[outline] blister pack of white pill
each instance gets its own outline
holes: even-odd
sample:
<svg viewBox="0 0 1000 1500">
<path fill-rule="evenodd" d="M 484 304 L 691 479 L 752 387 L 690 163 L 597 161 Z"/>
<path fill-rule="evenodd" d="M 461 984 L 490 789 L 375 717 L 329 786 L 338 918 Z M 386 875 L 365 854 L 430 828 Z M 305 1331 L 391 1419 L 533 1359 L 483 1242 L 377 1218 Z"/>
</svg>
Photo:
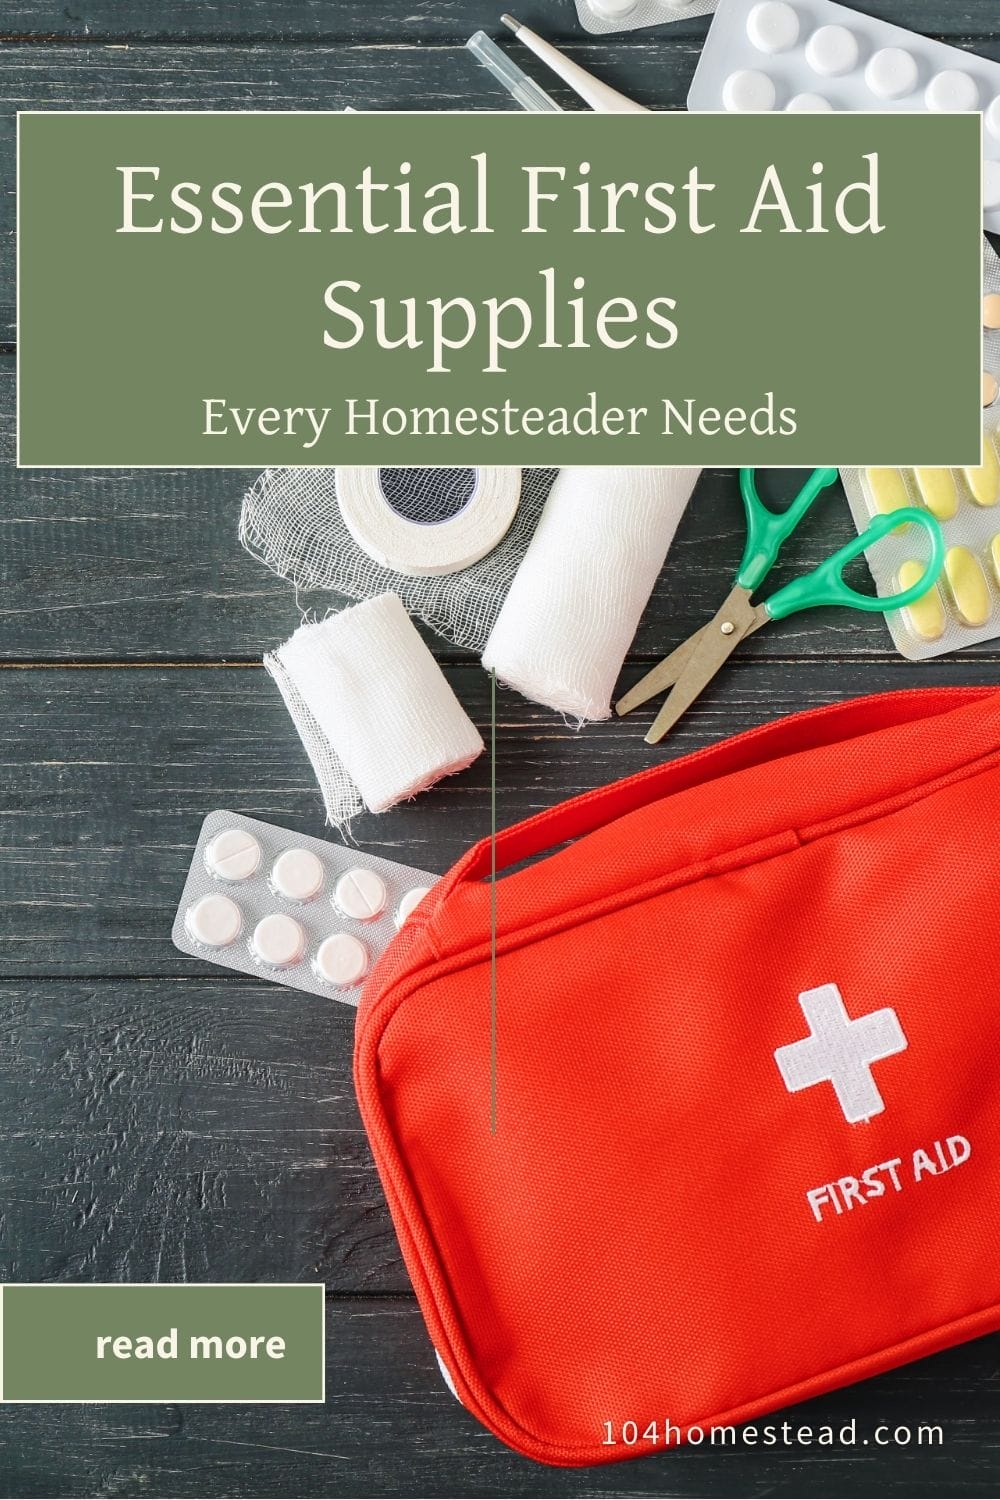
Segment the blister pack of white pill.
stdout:
<svg viewBox="0 0 1000 1500">
<path fill-rule="evenodd" d="M 576 0 L 577 15 L 584 29 L 593 34 L 619 33 L 650 26 L 656 26 L 694 16 L 708 14 L 715 10 L 717 0 Z"/>
<path fill-rule="evenodd" d="M 691 111 L 762 112 L 882 111 L 982 112 L 984 117 L 983 211 L 985 228 L 1000 231 L 1000 64 L 878 20 L 828 0 L 720 0 L 687 99 Z"/>
<path fill-rule="evenodd" d="M 938 584 L 910 608 L 888 613 L 885 618 L 899 652 L 913 660 L 925 659 L 1000 636 L 1000 259 L 984 238 L 983 255 L 983 463 L 965 469 L 841 469 L 841 476 L 858 531 L 865 529 L 873 515 L 912 505 L 928 509 L 941 523 L 947 549 L 944 571 Z M 866 555 L 880 597 L 915 583 L 925 568 L 929 550 L 925 535 L 913 526 L 905 526 L 885 538 Z"/>
<path fill-rule="evenodd" d="M 357 1006 L 364 980 L 403 924 L 439 877 L 325 840 L 304 836 L 223 809 L 210 812 L 202 826 L 172 930 L 173 944 L 183 952 L 236 971 Z"/>
</svg>

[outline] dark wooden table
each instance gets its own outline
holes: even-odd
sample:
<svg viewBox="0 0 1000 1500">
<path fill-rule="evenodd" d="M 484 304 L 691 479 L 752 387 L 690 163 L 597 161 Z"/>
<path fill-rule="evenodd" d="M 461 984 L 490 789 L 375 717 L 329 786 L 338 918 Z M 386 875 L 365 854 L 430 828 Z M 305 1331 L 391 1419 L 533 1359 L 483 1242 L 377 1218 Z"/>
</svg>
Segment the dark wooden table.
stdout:
<svg viewBox="0 0 1000 1500">
<path fill-rule="evenodd" d="M 14 111 L 18 108 L 512 108 L 462 47 L 477 26 L 498 34 L 498 5 L 459 0 L 375 6 L 340 0 L 7 0 L 1 12 L 0 409 L 2 413 L 0 655 L 2 798 L 0 1045 L 0 1273 L 3 1280 L 324 1280 L 328 1288 L 328 1400 L 324 1407 L 11 1407 L 0 1412 L 0 1491 L 7 1496 L 674 1495 L 995 1495 L 1000 1477 L 1000 1340 L 986 1339 L 796 1410 L 796 1420 L 943 1424 L 942 1448 L 686 1451 L 597 1471 L 549 1471 L 512 1455 L 457 1407 L 441 1382 L 408 1284 L 354 1102 L 350 1076 L 353 1014 L 330 1003 L 221 973 L 178 955 L 168 940 L 173 912 L 202 814 L 222 804 L 307 832 L 322 833 L 321 803 L 306 759 L 259 657 L 298 623 L 292 593 L 238 548 L 238 500 L 251 475 L 234 472 L 16 472 L 14 468 Z M 671 746 L 677 753 L 804 706 L 905 684 L 1000 682 L 995 646 L 915 669 L 893 653 L 880 621 L 832 612 L 761 636 L 685 720 Z M 635 725 L 615 722 L 575 735 L 551 714 L 504 692 L 499 705 L 500 818 L 508 822 L 651 761 Z M 716 604 L 740 551 L 740 509 L 732 474 L 706 471 L 633 648 L 631 675 L 696 626 Z M 586 65 L 650 106 L 681 107 L 708 20 L 584 41 L 569 0 L 538 0 L 517 9 Z M 486 762 L 401 810 L 356 825 L 365 848 L 442 870 L 489 827 L 488 766 Z M 870 0 L 881 15 L 1000 59 L 998 0 Z M 479 724 L 488 722 L 487 678 L 471 657 L 441 649 L 447 675 Z M 789 569 L 817 562 L 845 532 L 845 508 L 832 500 L 788 558 Z M 61 253 L 65 276 L 74 276 L 71 236 Z M 566 91 L 537 74 L 564 104 Z"/>
</svg>

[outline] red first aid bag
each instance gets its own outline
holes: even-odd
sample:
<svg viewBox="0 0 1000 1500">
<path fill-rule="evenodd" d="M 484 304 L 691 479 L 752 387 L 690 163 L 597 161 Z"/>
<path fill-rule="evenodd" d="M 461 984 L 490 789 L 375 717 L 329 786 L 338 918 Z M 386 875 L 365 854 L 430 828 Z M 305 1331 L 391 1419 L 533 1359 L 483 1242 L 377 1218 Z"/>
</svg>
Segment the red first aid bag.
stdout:
<svg viewBox="0 0 1000 1500">
<path fill-rule="evenodd" d="M 739 1423 L 1000 1327 L 1000 1090 L 998 1086 L 1000 877 L 1000 694 L 983 688 L 890 693 L 797 715 L 579 797 L 499 834 L 497 868 L 521 865 L 490 886 L 491 843 L 476 845 L 424 901 L 372 974 L 359 1012 L 354 1071 L 360 1106 L 410 1275 L 442 1366 L 460 1401 L 506 1443 L 537 1460 L 571 1466 L 632 1456 L 713 1426 Z M 491 1024 L 491 904 L 496 891 L 495 1032 Z"/>
</svg>

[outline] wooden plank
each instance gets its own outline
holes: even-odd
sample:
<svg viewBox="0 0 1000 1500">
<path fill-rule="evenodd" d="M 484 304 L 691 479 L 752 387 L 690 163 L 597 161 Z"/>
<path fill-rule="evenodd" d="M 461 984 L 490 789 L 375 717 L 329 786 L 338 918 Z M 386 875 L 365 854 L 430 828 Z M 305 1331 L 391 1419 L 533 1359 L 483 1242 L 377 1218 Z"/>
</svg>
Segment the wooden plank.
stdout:
<svg viewBox="0 0 1000 1500">
<path fill-rule="evenodd" d="M 332 1290 L 406 1292 L 408 1284 L 356 1107 L 351 1072 L 355 1012 L 350 1007 L 218 972 L 184 981 L 11 981 L 0 985 L 0 1097 L 4 1102 L 0 1133 L 0 1268 L 3 1280 L 324 1280 Z"/>
<path fill-rule="evenodd" d="M 203 45 L 100 47 L 33 45 L 0 47 L 0 93 L 11 111 L 0 118 L 0 179 L 9 185 L 0 198 L 0 341 L 14 338 L 14 109 L 340 109 L 349 104 L 361 109 L 515 109 L 512 102 L 459 45 L 392 43 L 375 45 L 262 45 L 258 47 Z M 595 40 L 569 48 L 579 62 L 646 105 L 663 109 L 682 109 L 701 49 L 701 36 L 681 27 L 641 40 Z M 1000 61 L 1000 36 L 959 33 L 951 40 Z M 560 102 L 577 108 L 575 96 L 531 60 L 530 66 Z"/>
<path fill-rule="evenodd" d="M 240 549 L 237 537 L 240 500 L 256 473 L 248 470 L 51 470 L 14 470 L 14 360 L 0 356 L 0 462 L 6 469 L 4 505 L 0 511 L 0 554 L 4 559 L 4 588 L 0 596 L 0 661 L 217 661 L 253 663 L 291 633 L 299 619 L 292 588 Z M 633 659 L 655 660 L 715 612 L 728 587 L 743 546 L 743 514 L 733 470 L 705 470 L 642 621 L 631 652 Z M 828 611 L 794 617 L 755 641 L 755 649 L 767 656 L 808 654 L 812 650 L 859 657 L 886 656 L 893 648 L 880 617 Z M 845 502 L 839 492 L 821 500 L 800 533 L 789 542 L 777 582 L 813 567 L 853 533 Z M 802 478 L 799 472 L 769 474 L 761 489 L 776 503 L 786 498 Z M 455 662 L 469 657 L 426 632 L 438 656 Z M 301 599 L 321 612 L 343 601 L 328 593 Z M 855 575 L 861 587 L 867 571 L 860 562 Z M 989 642 L 974 654 L 997 654 Z"/>
<path fill-rule="evenodd" d="M 203 815 L 216 806 L 232 807 L 294 829 L 322 833 L 323 811 L 313 774 L 277 691 L 262 669 L 9 670 L 2 675 L 3 857 L 0 876 L 6 974 L 201 975 L 205 966 L 176 952 L 168 940 L 172 916 Z M 487 764 L 483 757 L 472 769 L 419 800 L 380 818 L 358 819 L 355 832 L 366 848 L 423 868 L 445 869 L 467 844 L 488 831 Z M 477 669 L 454 669 L 451 676 L 478 723 L 485 723 L 487 678 Z"/>
<path fill-rule="evenodd" d="M 857 1422 L 855 1447 L 703 1445 L 607 1467 L 562 1470 L 537 1465 L 510 1452 L 458 1406 L 442 1384 L 418 1310 L 408 1299 L 337 1300 L 328 1303 L 327 1403 L 325 1407 L 132 1407 L 126 1406 L 12 1407 L 5 1410 L 3 1468 L 5 1492 L 10 1495 L 224 1497 L 400 1495 L 531 1496 L 754 1496 L 815 1494 L 900 1497 L 958 1494 L 992 1499 L 997 1485 L 995 1384 L 998 1338 L 984 1339 L 857 1386 L 788 1410 L 776 1419 L 814 1428 Z M 909 1447 L 878 1447 L 873 1434 L 880 1425 L 912 1431 Z M 943 1444 L 917 1444 L 919 1423 L 941 1424 Z"/>
<path fill-rule="evenodd" d="M 28 669 L 0 673 L 3 783 L 0 801 L 0 938 L 4 976 L 203 976 L 214 971 L 173 949 L 168 932 L 203 814 L 221 805 L 305 832 L 322 832 L 322 811 L 314 778 L 277 691 L 261 669 Z M 664 751 L 646 746 L 641 736 L 650 713 L 574 731 L 553 714 L 505 691 L 499 695 L 498 818 L 505 825 L 572 795 L 779 715 L 862 692 L 940 683 L 998 682 L 998 664 L 939 662 L 917 669 L 899 659 L 869 663 L 863 671 L 832 654 L 797 662 L 765 661 L 747 651 L 684 718 Z M 489 770 L 486 756 L 467 771 L 390 813 L 358 819 L 353 832 L 366 850 L 443 872 L 489 825 Z M 448 676 L 477 725 L 488 726 L 488 678 L 476 667 L 451 667 Z M 279 1012 L 286 997 L 275 992 Z"/>
<path fill-rule="evenodd" d="M 345 42 L 380 40 L 415 42 L 456 42 L 480 28 L 499 35 L 497 6 L 484 0 L 418 0 L 407 7 L 405 17 L 394 18 L 391 7 L 374 7 L 362 0 L 281 0 L 243 0 L 237 5 L 211 0 L 173 0 L 154 6 L 147 0 L 91 0 L 67 6 L 55 0 L 6 0 L 0 40 L 138 41 L 198 39 Z M 865 8 L 886 19 L 925 33 L 993 32 L 997 20 L 993 0 L 908 0 L 881 0 Z M 518 17 L 556 41 L 583 35 L 571 0 L 532 0 L 517 7 Z M 707 22 L 693 17 L 640 33 L 649 36 L 665 35 L 680 27 L 693 33 Z"/>
<path fill-rule="evenodd" d="M 280 7 L 263 0 L 244 0 L 238 5 L 179 0 L 155 7 L 141 0 L 92 0 L 86 5 L 64 7 L 51 0 L 14 0 L 4 9 L 0 39 L 15 41 L 53 41 L 60 39 L 86 42 L 221 41 L 238 44 L 250 41 L 336 43 L 461 43 L 479 28 L 498 38 L 511 36 L 499 22 L 499 8 L 485 0 L 417 0 L 400 15 L 397 7 L 365 5 L 364 0 L 282 0 Z M 530 2 L 517 8 L 519 17 L 557 41 L 584 37 L 572 0 L 543 4 Z M 983 0 L 961 0 L 968 30 L 976 30 L 987 17 Z M 680 25 L 690 34 L 704 33 L 708 20 L 693 17 L 645 32 L 656 36 Z M 941 0 L 917 0 L 937 24 L 950 24 Z"/>
</svg>

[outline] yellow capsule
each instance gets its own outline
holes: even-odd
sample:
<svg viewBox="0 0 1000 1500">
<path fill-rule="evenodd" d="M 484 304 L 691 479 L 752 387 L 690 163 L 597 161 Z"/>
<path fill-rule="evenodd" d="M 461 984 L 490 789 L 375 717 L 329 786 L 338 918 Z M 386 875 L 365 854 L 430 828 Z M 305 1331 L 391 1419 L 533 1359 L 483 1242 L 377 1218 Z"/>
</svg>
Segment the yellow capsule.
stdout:
<svg viewBox="0 0 1000 1500">
<path fill-rule="evenodd" d="M 910 503 L 902 471 L 891 468 L 870 468 L 865 471 L 872 499 L 878 511 L 882 513 L 890 513 Z"/>
<path fill-rule="evenodd" d="M 981 627 L 987 620 L 991 612 L 991 599 L 985 575 L 975 555 L 966 547 L 958 545 L 948 549 L 945 559 L 945 574 L 951 596 L 957 613 L 962 623 L 970 627 Z"/>
<path fill-rule="evenodd" d="M 932 468 L 916 468 L 914 473 L 921 496 L 927 508 L 940 522 L 952 519 L 956 513 L 958 502 L 957 490 L 953 474 L 950 469 Z"/>
<path fill-rule="evenodd" d="M 920 640 L 931 642 L 940 640 L 945 628 L 945 615 L 943 603 L 938 588 L 933 586 L 922 597 L 905 608 L 903 612 L 912 631 Z M 917 583 L 926 571 L 926 563 L 910 559 L 902 564 L 898 573 L 898 586 L 902 592 Z"/>
<path fill-rule="evenodd" d="M 994 574 L 999 587 L 1000 585 L 1000 532 L 993 537 L 990 546 L 990 551 Z"/>
<path fill-rule="evenodd" d="M 975 504 L 986 507 L 995 505 L 1000 497 L 1000 463 L 993 440 L 987 436 L 984 440 L 983 456 L 985 461 L 979 466 L 965 467 L 963 473 Z"/>
</svg>

